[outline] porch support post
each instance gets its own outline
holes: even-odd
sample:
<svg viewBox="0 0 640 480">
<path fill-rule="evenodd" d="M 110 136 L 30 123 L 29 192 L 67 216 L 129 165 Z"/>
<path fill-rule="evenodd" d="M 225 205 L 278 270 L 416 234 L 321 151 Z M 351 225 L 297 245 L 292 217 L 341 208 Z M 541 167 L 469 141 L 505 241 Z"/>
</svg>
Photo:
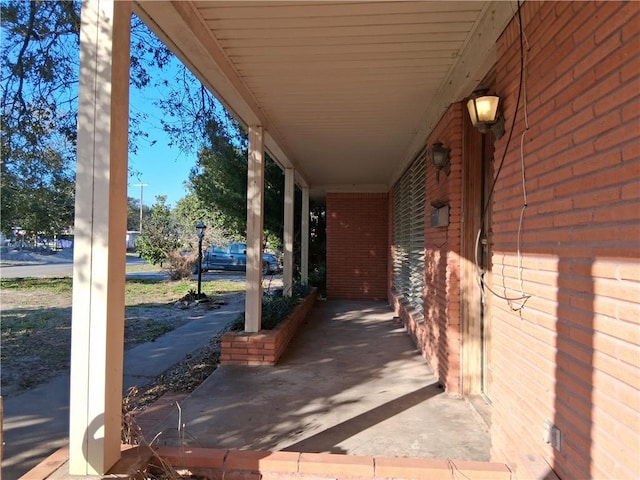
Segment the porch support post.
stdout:
<svg viewBox="0 0 640 480">
<path fill-rule="evenodd" d="M 283 278 L 283 294 L 291 297 L 293 285 L 293 245 L 294 213 L 294 192 L 295 188 L 294 183 L 294 169 L 290 168 L 285 168 L 284 211 L 284 255 Z"/>
<path fill-rule="evenodd" d="M 245 325 L 245 332 L 258 332 L 261 328 L 262 294 L 262 269 L 264 190 L 264 134 L 262 126 L 249 126 L 248 174 L 247 203 L 247 253 L 246 276 Z"/>
<path fill-rule="evenodd" d="M 309 187 L 302 187 L 301 231 L 301 283 L 304 285 L 308 284 L 308 265 L 309 243 Z"/>
<path fill-rule="evenodd" d="M 103 475 L 120 457 L 122 384 L 123 372 L 125 265 L 126 256 L 125 245 L 127 211 L 127 189 L 128 115 L 131 3 L 108 0 L 85 0 L 82 7 L 80 39 L 80 75 L 78 117 L 72 320 L 70 390 L 69 473 L 73 475 Z"/>
</svg>

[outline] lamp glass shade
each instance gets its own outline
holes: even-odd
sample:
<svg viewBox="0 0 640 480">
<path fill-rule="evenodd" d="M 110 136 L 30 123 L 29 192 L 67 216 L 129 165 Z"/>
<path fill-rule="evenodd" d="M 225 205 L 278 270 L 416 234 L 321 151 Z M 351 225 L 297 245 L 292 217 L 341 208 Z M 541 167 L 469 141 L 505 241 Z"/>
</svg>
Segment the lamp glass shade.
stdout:
<svg viewBox="0 0 640 480">
<path fill-rule="evenodd" d="M 432 153 L 432 162 L 434 166 L 438 167 L 442 167 L 446 164 L 447 160 L 448 154 L 447 150 L 441 147 L 442 148 L 433 148 Z"/>
<path fill-rule="evenodd" d="M 495 123 L 498 109 L 499 97 L 490 95 L 484 95 L 482 96 L 474 97 L 469 100 L 467 104 L 467 108 L 473 125 L 482 124 L 490 124 Z"/>
<path fill-rule="evenodd" d="M 204 235 L 204 231 L 205 231 L 207 227 L 206 226 L 202 221 L 199 221 L 195 226 L 198 237 L 202 237 Z"/>
</svg>

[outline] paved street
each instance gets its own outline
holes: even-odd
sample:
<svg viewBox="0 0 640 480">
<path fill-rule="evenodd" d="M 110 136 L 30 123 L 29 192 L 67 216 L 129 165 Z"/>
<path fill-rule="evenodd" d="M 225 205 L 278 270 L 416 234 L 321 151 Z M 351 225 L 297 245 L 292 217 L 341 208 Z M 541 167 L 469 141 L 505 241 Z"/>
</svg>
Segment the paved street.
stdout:
<svg viewBox="0 0 640 480">
<path fill-rule="evenodd" d="M 45 263 L 48 257 L 44 257 L 44 261 L 37 262 L 7 262 L 3 260 L 0 269 L 0 278 L 52 277 L 72 277 L 73 265 L 72 259 L 56 259 L 50 263 Z M 209 271 L 203 272 L 202 279 L 203 282 L 222 279 L 236 281 L 243 281 L 245 278 L 245 272 L 241 271 Z M 126 275 L 128 279 L 138 279 L 143 278 L 164 279 L 168 279 L 168 274 L 158 268 L 157 270 L 143 271 L 128 271 Z M 145 264 L 145 261 L 135 256 L 127 256 L 127 268 Z M 271 280 L 275 281 L 272 286 L 281 286 L 281 274 L 277 275 L 268 275 L 265 279 L 266 284 Z M 193 275 L 193 280 L 197 279 L 197 275 Z"/>
<path fill-rule="evenodd" d="M 5 262 L 3 258 L 3 263 L 0 267 L 0 278 L 6 278 L 45 277 L 71 277 L 73 269 L 73 262 L 72 258 L 64 258 L 60 259 L 50 256 L 50 262 L 46 256 L 42 256 L 43 260 L 39 262 L 21 262 L 19 261 Z M 127 265 L 140 265 L 147 262 L 137 257 L 131 256 L 127 256 Z M 140 272 L 135 274 L 129 272 L 128 275 L 151 274 L 155 272 Z"/>
<path fill-rule="evenodd" d="M 37 265 L 4 266 L 0 267 L 0 277 L 4 278 L 44 277 L 66 277 L 71 276 L 73 263 L 55 263 L 57 264 Z"/>
</svg>

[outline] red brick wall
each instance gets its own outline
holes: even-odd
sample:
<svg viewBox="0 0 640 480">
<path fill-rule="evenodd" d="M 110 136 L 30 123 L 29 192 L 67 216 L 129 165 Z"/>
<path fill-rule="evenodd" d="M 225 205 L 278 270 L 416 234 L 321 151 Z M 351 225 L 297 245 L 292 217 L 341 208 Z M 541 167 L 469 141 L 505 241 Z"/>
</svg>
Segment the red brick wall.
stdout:
<svg viewBox="0 0 640 480">
<path fill-rule="evenodd" d="M 461 104 L 455 104 L 450 107 L 428 139 L 427 144 L 429 152 L 433 143 L 441 142 L 446 148 L 450 148 L 451 172 L 448 177 L 443 170 L 437 175 L 429 156 L 427 160 L 426 178 L 425 227 L 425 263 L 424 318 L 417 318 L 404 310 L 392 296 L 391 301 L 423 355 L 427 360 L 448 394 L 456 396 L 460 394 L 460 278 L 459 272 L 461 200 L 462 110 Z M 431 204 L 433 200 L 447 203 L 450 207 L 449 227 L 430 227 Z"/>
<path fill-rule="evenodd" d="M 327 297 L 332 298 L 369 299 L 385 299 L 387 290 L 388 240 L 388 195 L 384 193 L 328 193 L 326 198 L 327 226 L 326 230 L 327 252 Z"/>
<path fill-rule="evenodd" d="M 640 9 L 637 2 L 530 2 L 523 5 L 523 25 L 528 43 L 526 80 L 530 128 L 523 140 L 527 201 L 518 258 L 518 227 L 523 198 L 520 141 L 524 126 L 522 108 L 518 113 L 513 138 L 507 149 L 508 134 L 496 143 L 494 171 L 507 150 L 493 200 L 492 288 L 511 297 L 520 296 L 520 287 L 530 297 L 523 308 L 494 297 L 490 313 L 492 328 L 492 458 L 509 460 L 519 477 L 543 477 L 551 468 L 562 478 L 638 478 L 640 474 L 640 349 L 640 204 L 640 157 L 638 137 L 640 130 Z M 508 131 L 514 118 L 520 67 L 518 24 L 513 20 L 497 43 L 498 52 L 494 90 L 503 97 Z M 562 432 L 562 448 L 558 452 L 542 441 L 544 421 L 551 420 Z"/>
<path fill-rule="evenodd" d="M 431 362 L 447 392 L 451 395 L 460 395 L 460 259 L 462 156 L 462 107 L 459 103 L 451 106 L 427 140 L 428 147 L 439 141 L 450 150 L 451 172 L 448 177 L 443 170 L 436 174 L 436 169 L 428 162 L 426 181 L 425 265 L 425 323 L 428 333 L 425 347 L 434 353 Z M 431 201 L 444 201 L 450 206 L 449 227 L 430 227 Z"/>
</svg>

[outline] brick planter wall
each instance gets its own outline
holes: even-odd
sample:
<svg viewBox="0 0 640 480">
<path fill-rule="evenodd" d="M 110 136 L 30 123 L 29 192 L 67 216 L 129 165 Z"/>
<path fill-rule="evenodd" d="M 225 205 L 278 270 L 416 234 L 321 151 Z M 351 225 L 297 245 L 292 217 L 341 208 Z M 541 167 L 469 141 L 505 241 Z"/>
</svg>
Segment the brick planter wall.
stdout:
<svg viewBox="0 0 640 480">
<path fill-rule="evenodd" d="M 265 330 L 255 333 L 249 333 L 242 331 L 227 332 L 221 337 L 221 351 L 220 364 L 225 365 L 275 365 L 302 323 L 314 307 L 317 297 L 317 288 L 314 287 L 301 303 L 295 307 L 292 313 L 273 330 Z"/>
</svg>

